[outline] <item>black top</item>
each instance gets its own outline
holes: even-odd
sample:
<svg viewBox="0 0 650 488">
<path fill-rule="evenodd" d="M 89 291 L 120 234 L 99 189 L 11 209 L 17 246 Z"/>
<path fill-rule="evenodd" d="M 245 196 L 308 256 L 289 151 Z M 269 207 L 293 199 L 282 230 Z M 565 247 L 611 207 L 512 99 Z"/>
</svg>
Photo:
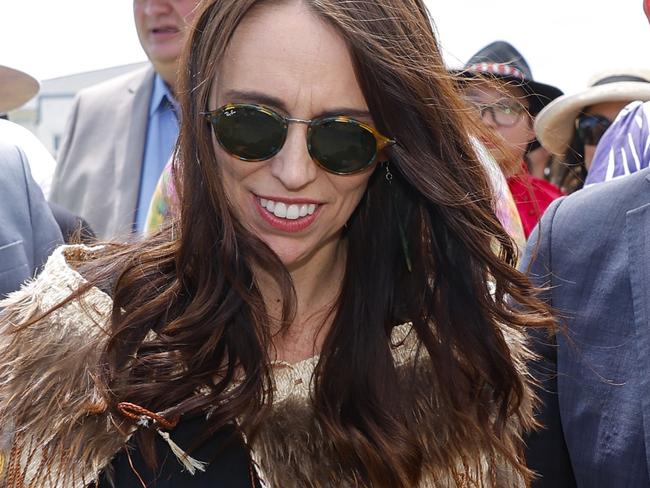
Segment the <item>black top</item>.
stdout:
<svg viewBox="0 0 650 488">
<path fill-rule="evenodd" d="M 220 431 L 196 449 L 192 449 L 203 433 L 205 421 L 201 416 L 191 419 L 181 421 L 170 434 L 172 440 L 196 460 L 209 463 L 204 473 L 198 471 L 193 475 L 188 472 L 172 452 L 169 446 L 160 436 L 156 435 L 156 452 L 158 456 L 158 468 L 154 473 L 145 463 L 134 442 L 129 443 L 129 455 L 124 451 L 118 454 L 111 464 L 114 471 L 115 488 L 144 488 L 134 471 L 135 469 L 147 488 L 261 488 L 260 483 L 255 478 L 248 452 L 240 436 L 231 428 Z M 111 484 L 104 474 L 95 488 L 110 488 Z"/>
</svg>

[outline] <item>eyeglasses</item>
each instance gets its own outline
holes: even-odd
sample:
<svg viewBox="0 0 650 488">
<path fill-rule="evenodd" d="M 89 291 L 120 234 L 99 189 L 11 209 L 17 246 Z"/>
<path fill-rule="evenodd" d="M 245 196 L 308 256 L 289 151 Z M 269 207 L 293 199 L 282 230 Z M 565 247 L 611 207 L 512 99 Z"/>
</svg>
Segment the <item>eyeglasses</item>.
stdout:
<svg viewBox="0 0 650 488">
<path fill-rule="evenodd" d="M 581 114 L 576 120 L 576 130 L 579 140 L 585 145 L 589 145 L 596 146 L 603 135 L 612 123 L 613 122 L 601 115 L 589 115 Z"/>
<path fill-rule="evenodd" d="M 527 112 L 526 108 L 521 104 L 517 102 L 511 102 L 483 103 L 475 99 L 468 98 L 467 100 L 471 106 L 477 110 L 482 120 L 488 113 L 493 121 L 498 127 L 504 127 L 509 128 L 515 126 Z"/>
<path fill-rule="evenodd" d="M 289 123 L 308 124 L 307 139 L 307 146 L 309 154 L 318 165 L 328 172 L 341 175 L 349 175 L 363 170 L 373 164 L 381 150 L 395 143 L 395 141 L 383 136 L 372 126 L 345 116 L 327 116 L 309 120 L 286 117 L 265 106 L 250 104 L 227 104 L 216 110 L 202 113 L 212 125 L 216 139 L 224 150 L 240 160 L 253 162 L 268 160 L 277 154 L 282 148 L 286 139 Z"/>
</svg>

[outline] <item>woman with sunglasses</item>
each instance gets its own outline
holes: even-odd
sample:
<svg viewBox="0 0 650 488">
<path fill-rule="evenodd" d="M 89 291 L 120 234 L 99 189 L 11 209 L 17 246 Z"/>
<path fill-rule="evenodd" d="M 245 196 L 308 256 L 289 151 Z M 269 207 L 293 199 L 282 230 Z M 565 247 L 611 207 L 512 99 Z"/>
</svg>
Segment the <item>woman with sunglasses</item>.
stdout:
<svg viewBox="0 0 650 488">
<path fill-rule="evenodd" d="M 586 186 L 608 181 L 622 177 L 641 170 L 650 165 L 650 146 L 648 142 L 650 138 L 650 102 L 634 101 L 624 107 L 614 121 L 611 126 L 603 136 L 594 154 L 590 171 L 585 182 Z"/>
<path fill-rule="evenodd" d="M 650 100 L 650 78 L 642 72 L 622 71 L 611 71 L 597 76 L 587 89 L 575 94 L 565 95 L 555 100 L 540 112 L 535 122 L 535 130 L 537 138 L 544 147 L 558 158 L 552 173 L 552 179 L 565 193 L 571 193 L 583 187 L 590 169 L 597 145 L 620 111 L 630 102 L 636 100 Z"/>
<path fill-rule="evenodd" d="M 479 158 L 486 168 L 494 196 L 493 204 L 495 213 L 500 223 L 521 252 L 525 248 L 526 241 L 523 228 L 516 205 L 504 175 L 497 163 L 485 148 L 481 146 L 476 146 L 479 151 Z M 153 194 L 145 221 L 145 232 L 149 234 L 155 233 L 169 220 L 175 218 L 180 211 L 178 194 L 172 174 L 172 159 L 166 165 L 160 177 Z"/>
<path fill-rule="evenodd" d="M 523 275 L 514 269 L 515 247 L 494 215 L 490 183 L 468 134 L 479 134 L 443 64 L 424 4 L 418 0 L 292 0 L 286 1 L 216 0 L 203 2 L 188 42 L 181 78 L 181 133 L 175 159 L 180 215 L 156 235 L 139 243 L 60 248 L 36 280 L 4 302 L 0 327 L 0 428 L 3 486 L 84 487 L 88 485 L 128 487 L 380 487 L 525 486 L 531 478 L 522 457 L 521 433 L 534 425 L 523 327 L 549 327 L 552 320 Z"/>
</svg>

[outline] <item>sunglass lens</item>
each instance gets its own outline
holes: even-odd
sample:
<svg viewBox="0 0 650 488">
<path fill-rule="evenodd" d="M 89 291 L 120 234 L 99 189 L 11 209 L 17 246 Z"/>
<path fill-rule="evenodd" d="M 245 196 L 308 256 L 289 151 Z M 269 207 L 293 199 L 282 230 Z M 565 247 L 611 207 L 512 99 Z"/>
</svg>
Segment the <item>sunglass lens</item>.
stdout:
<svg viewBox="0 0 650 488">
<path fill-rule="evenodd" d="M 374 135 L 368 130 L 353 121 L 342 121 L 334 119 L 325 119 L 312 126 L 309 138 L 309 149 L 312 156 L 324 167 L 333 173 L 347 174 L 359 171 L 373 162 L 376 155 L 377 143 Z"/>
<path fill-rule="evenodd" d="M 609 120 L 601 116 L 584 116 L 579 119 L 578 128 L 578 135 L 583 144 L 596 146 L 604 134 L 611 124 Z"/>
<path fill-rule="evenodd" d="M 239 106 L 226 106 L 212 121 L 216 138 L 222 147 L 228 152 L 236 157 L 244 160 L 257 161 L 268 159 L 276 154 L 283 145 L 286 133 L 286 127 L 282 121 L 271 114 L 257 107 L 243 105 Z"/>
</svg>

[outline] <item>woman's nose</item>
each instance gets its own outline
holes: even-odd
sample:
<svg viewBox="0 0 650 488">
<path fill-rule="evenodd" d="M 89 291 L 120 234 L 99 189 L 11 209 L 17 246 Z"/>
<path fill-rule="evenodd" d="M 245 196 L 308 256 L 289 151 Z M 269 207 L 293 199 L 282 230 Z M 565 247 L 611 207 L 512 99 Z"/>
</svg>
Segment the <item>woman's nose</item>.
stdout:
<svg viewBox="0 0 650 488">
<path fill-rule="evenodd" d="M 167 13 L 171 10 L 171 6 L 168 0 L 140 0 L 144 8 L 144 12 L 149 16 L 153 16 L 165 13 Z"/>
<path fill-rule="evenodd" d="M 290 124 L 287 137 L 283 146 L 279 153 L 271 159 L 271 172 L 274 177 L 281 181 L 285 188 L 292 191 L 300 190 L 316 179 L 319 169 L 315 162 L 312 159 L 307 147 L 307 126 L 303 124 Z"/>
</svg>

